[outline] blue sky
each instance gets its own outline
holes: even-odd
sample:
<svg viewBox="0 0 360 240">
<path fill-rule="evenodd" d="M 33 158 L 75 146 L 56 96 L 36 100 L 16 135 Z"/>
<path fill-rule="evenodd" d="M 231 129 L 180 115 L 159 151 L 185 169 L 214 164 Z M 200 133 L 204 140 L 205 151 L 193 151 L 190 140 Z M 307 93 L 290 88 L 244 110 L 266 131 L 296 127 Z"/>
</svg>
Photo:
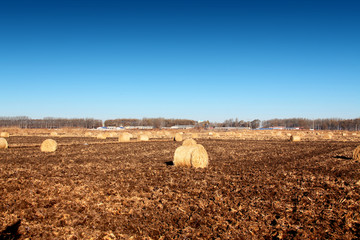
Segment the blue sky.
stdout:
<svg viewBox="0 0 360 240">
<path fill-rule="evenodd" d="M 360 118 L 360 3 L 356 1 L 319 1 L 313 0 L 261 1 L 198 1 L 194 0 L 162 1 L 81 1 L 17 1 L 0 2 L 0 63 L 1 105 L 0 116 L 28 116 L 33 118 L 54 117 L 91 117 L 100 119 L 156 117 L 219 121 L 231 118 L 238 118 L 244 120 L 299 117 L 312 118 Z"/>
</svg>

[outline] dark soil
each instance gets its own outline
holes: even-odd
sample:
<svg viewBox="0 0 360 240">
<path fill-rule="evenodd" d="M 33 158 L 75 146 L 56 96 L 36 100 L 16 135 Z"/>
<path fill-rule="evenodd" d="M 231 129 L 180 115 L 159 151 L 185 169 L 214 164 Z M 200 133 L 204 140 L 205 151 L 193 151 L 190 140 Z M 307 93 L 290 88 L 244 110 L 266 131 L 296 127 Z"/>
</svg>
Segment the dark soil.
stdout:
<svg viewBox="0 0 360 240">
<path fill-rule="evenodd" d="M 228 140 L 198 140 L 207 149 L 211 163 L 207 169 L 179 168 L 170 164 L 175 150 L 182 143 L 163 141 L 117 143 L 115 139 L 99 140 L 88 138 L 55 138 L 59 144 L 56 153 L 41 153 L 39 145 L 46 138 L 37 137 L 14 137 L 9 139 L 10 149 L 0 149 L 0 239 L 208 239 L 360 239 L 360 162 L 352 159 L 352 151 L 360 142 L 329 142 L 244 141 Z"/>
</svg>

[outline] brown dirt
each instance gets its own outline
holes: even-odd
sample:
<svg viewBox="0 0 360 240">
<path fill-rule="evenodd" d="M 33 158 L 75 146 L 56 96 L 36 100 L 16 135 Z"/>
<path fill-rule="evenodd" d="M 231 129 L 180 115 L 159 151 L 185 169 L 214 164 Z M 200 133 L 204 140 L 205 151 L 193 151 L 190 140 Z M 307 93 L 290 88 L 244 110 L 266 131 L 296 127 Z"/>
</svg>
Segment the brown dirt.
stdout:
<svg viewBox="0 0 360 240">
<path fill-rule="evenodd" d="M 54 138 L 58 143 L 58 150 L 53 153 L 40 153 L 40 143 L 48 137 L 9 137 L 9 149 L 0 149 L 0 239 L 130 239 L 228 239 L 360 239 L 360 161 L 352 159 L 352 152 L 360 142 L 345 142 L 315 141 L 311 142 L 220 140 L 196 140 L 208 150 L 210 165 L 207 169 L 177 168 L 170 164 L 175 150 L 181 143 L 162 141 L 118 143 L 117 138 L 101 140 L 90 138 Z"/>
</svg>

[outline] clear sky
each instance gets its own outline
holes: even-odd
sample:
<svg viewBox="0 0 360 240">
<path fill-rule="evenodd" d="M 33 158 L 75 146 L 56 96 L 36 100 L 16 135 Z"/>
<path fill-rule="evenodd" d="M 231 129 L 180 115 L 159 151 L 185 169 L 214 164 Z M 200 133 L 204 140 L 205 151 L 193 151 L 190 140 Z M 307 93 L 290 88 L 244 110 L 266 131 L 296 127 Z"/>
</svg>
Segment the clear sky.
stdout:
<svg viewBox="0 0 360 240">
<path fill-rule="evenodd" d="M 244 120 L 299 117 L 312 118 L 360 118 L 360 2 L 344 0 L 333 1 L 301 0 L 266 1 L 248 0 L 244 1 L 216 0 L 119 1 L 81 0 L 22 1 L 8 0 L 0 2 L 0 116 L 28 116 L 32 118 L 55 117 L 77 118 L 90 117 L 99 119 L 158 117 L 218 121 L 236 117 Z"/>
</svg>

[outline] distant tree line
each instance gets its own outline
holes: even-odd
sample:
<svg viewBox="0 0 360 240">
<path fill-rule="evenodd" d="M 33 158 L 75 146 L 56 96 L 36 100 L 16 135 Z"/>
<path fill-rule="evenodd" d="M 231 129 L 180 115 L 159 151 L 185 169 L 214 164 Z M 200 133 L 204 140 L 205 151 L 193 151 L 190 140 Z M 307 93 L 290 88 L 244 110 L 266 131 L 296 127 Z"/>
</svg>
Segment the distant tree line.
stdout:
<svg viewBox="0 0 360 240">
<path fill-rule="evenodd" d="M 122 119 L 116 119 L 106 120 L 104 123 L 105 126 L 113 126 L 117 127 L 124 126 L 153 126 L 154 128 L 171 127 L 177 125 L 193 125 L 199 128 L 205 128 L 209 126 L 222 127 L 248 127 L 254 129 L 261 127 L 267 128 L 272 127 L 300 128 L 304 129 L 327 130 L 343 130 L 356 131 L 360 130 L 360 118 L 352 119 L 339 119 L 335 118 L 323 119 L 317 119 L 313 120 L 304 118 L 274 119 L 262 121 L 258 119 L 247 121 L 235 119 L 228 119 L 221 123 L 209 123 L 209 121 L 204 122 L 204 124 L 198 123 L 195 120 L 183 119 L 148 118 L 138 119 L 120 118 Z M 66 127 L 81 128 L 87 128 L 91 129 L 103 126 L 103 121 L 101 120 L 90 118 L 55 118 L 49 117 L 41 119 L 34 119 L 24 116 L 20 116 L 16 117 L 0 117 L 0 127 L 38 128 L 62 128 Z"/>
<path fill-rule="evenodd" d="M 355 131 L 360 130 L 360 118 L 352 119 L 338 119 L 334 118 L 326 119 L 317 119 L 313 120 L 302 118 L 292 118 L 288 119 L 274 119 L 262 121 L 262 127 L 272 127 L 281 126 L 291 128 L 297 128 L 321 130 L 344 130 Z"/>
<path fill-rule="evenodd" d="M 116 127 L 127 126 L 153 126 L 154 128 L 171 127 L 177 125 L 195 125 L 197 121 L 185 119 L 175 119 L 155 118 L 131 119 L 124 118 L 122 118 L 124 119 L 118 119 L 106 120 L 104 123 L 105 126 L 112 126 Z"/>
<path fill-rule="evenodd" d="M 89 118 L 75 118 L 71 119 L 61 118 L 54 118 L 50 117 L 41 119 L 32 119 L 28 117 L 24 116 L 18 117 L 0 117 L 0 127 L 8 127 L 31 128 L 49 128 L 47 129 L 68 127 L 75 128 L 96 128 L 102 126 L 102 120 L 100 120 Z"/>
<path fill-rule="evenodd" d="M 216 123 L 212 124 L 213 126 L 218 127 L 239 127 L 250 128 L 255 129 L 260 127 L 261 121 L 258 119 L 256 119 L 252 121 L 237 120 L 239 119 L 237 117 L 234 121 L 234 119 L 230 119 L 226 120 L 222 123 Z"/>
</svg>

